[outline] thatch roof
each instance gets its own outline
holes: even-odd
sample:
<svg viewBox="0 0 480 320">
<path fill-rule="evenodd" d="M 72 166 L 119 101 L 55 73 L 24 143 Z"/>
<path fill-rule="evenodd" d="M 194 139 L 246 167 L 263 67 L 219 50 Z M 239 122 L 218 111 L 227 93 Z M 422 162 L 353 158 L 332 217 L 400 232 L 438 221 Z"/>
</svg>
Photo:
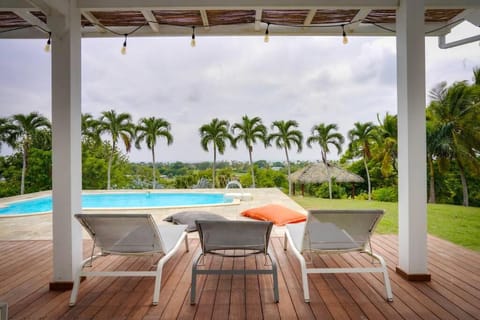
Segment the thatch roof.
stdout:
<svg viewBox="0 0 480 320">
<path fill-rule="evenodd" d="M 311 164 L 291 174 L 291 181 L 295 183 L 319 183 L 328 182 L 328 176 L 327 169 L 324 163 L 318 163 L 314 164 Z M 328 169 L 331 177 L 337 182 L 356 182 L 361 183 L 365 180 L 360 176 L 345 170 L 329 164 Z"/>
</svg>

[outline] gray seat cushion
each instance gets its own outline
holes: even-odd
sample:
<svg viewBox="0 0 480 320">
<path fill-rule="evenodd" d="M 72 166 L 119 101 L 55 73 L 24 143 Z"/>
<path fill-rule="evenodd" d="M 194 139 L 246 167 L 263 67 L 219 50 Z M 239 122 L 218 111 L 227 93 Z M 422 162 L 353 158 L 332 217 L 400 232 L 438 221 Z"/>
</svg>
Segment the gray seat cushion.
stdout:
<svg viewBox="0 0 480 320">
<path fill-rule="evenodd" d="M 196 228 L 195 220 L 229 220 L 224 217 L 220 215 L 213 213 L 205 211 L 181 211 L 183 212 L 178 212 L 167 217 L 162 220 L 176 224 L 188 225 L 186 231 L 189 232 L 197 231 L 197 226 Z"/>
</svg>

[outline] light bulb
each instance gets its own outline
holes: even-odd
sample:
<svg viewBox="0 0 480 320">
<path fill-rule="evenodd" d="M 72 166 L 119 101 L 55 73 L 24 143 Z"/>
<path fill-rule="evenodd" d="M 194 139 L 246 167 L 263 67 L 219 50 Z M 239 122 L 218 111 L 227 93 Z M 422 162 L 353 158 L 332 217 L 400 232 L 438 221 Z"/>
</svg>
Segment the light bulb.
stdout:
<svg viewBox="0 0 480 320">
<path fill-rule="evenodd" d="M 264 43 L 268 43 L 269 41 L 269 27 L 270 23 L 267 23 L 267 27 L 265 31 L 264 42 Z"/>
<path fill-rule="evenodd" d="M 125 39 L 123 43 L 123 45 L 121 49 L 121 53 L 122 55 L 126 55 L 127 51 L 127 37 L 128 35 L 126 34 L 124 35 Z"/>
<path fill-rule="evenodd" d="M 196 46 L 195 33 L 195 26 L 192 26 L 192 33 L 191 40 L 190 44 L 192 48 Z"/>
<path fill-rule="evenodd" d="M 44 48 L 44 51 L 48 53 L 49 51 L 50 53 L 51 45 L 51 34 L 49 31 L 49 36 L 46 44 Z"/>
<path fill-rule="evenodd" d="M 343 44 L 348 44 L 348 40 L 344 27 L 344 25 L 342 25 L 342 31 L 343 41 L 342 39 Z"/>
</svg>

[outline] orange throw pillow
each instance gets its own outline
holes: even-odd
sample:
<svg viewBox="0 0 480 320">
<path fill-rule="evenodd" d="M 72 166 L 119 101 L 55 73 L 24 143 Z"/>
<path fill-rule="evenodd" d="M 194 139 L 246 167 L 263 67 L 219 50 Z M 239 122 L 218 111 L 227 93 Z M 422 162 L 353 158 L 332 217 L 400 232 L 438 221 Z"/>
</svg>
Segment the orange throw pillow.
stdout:
<svg viewBox="0 0 480 320">
<path fill-rule="evenodd" d="M 248 209 L 241 213 L 243 216 L 259 220 L 266 221 L 271 221 L 276 225 L 281 226 L 290 223 L 294 223 L 301 222 L 306 220 L 306 215 L 303 214 L 283 206 L 275 204 L 270 204 L 265 206 Z"/>
</svg>

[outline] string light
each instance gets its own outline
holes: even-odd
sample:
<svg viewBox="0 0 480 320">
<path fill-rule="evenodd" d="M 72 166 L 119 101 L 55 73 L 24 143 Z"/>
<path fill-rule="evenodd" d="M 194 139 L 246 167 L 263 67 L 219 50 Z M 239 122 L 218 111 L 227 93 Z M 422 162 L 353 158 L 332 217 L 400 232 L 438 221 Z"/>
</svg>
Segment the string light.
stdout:
<svg viewBox="0 0 480 320">
<path fill-rule="evenodd" d="M 346 25 L 342 25 L 342 28 L 343 44 L 348 44 L 348 40 L 345 30 L 344 26 Z"/>
<path fill-rule="evenodd" d="M 47 33 L 49 34 L 49 36 L 46 44 L 44 48 L 44 51 L 48 53 L 49 51 L 50 53 L 51 43 L 51 32 Z"/>
<path fill-rule="evenodd" d="M 191 41 L 190 43 L 191 47 L 195 47 L 196 46 L 195 33 L 195 26 L 192 26 L 192 32 Z"/>
<path fill-rule="evenodd" d="M 323 28 L 342 27 L 343 44 L 348 44 L 348 39 L 346 34 L 345 27 L 352 24 L 365 22 L 363 19 L 356 20 L 337 24 L 319 25 L 311 25 L 307 26 L 303 25 L 290 24 L 274 23 L 275 25 L 292 28 Z M 28 28 L 37 28 L 49 35 L 47 42 L 44 48 L 45 52 L 49 52 L 51 49 L 51 32 L 38 25 L 31 24 L 8 29 L 0 30 L 0 34 L 6 33 Z M 132 34 L 151 23 L 161 24 L 157 21 L 146 21 L 145 23 L 138 26 L 129 32 L 124 34 L 125 38 L 122 49 L 121 50 L 122 54 L 126 54 L 127 36 Z M 425 32 L 425 35 L 440 31 L 465 20 L 464 17 L 439 27 Z M 122 34 L 101 24 L 93 23 L 93 25 L 103 29 L 108 32 L 116 35 L 121 36 Z M 397 31 L 377 23 L 368 21 L 368 23 L 378 28 L 389 32 L 394 33 Z M 264 42 L 269 42 L 269 27 L 271 23 L 268 21 L 265 33 Z M 195 38 L 195 27 L 193 27 L 191 46 L 193 47 L 196 45 Z M 168 25 L 180 27 L 185 27 L 184 25 L 168 24 Z M 258 22 L 266 23 L 265 21 L 259 20 Z"/>
<path fill-rule="evenodd" d="M 121 54 L 124 55 L 127 53 L 127 40 L 128 34 L 124 34 L 125 39 L 124 40 L 123 45 L 121 49 Z"/>
<path fill-rule="evenodd" d="M 264 42 L 267 43 L 269 42 L 269 29 L 270 23 L 267 23 L 267 27 L 265 31 Z"/>
</svg>

